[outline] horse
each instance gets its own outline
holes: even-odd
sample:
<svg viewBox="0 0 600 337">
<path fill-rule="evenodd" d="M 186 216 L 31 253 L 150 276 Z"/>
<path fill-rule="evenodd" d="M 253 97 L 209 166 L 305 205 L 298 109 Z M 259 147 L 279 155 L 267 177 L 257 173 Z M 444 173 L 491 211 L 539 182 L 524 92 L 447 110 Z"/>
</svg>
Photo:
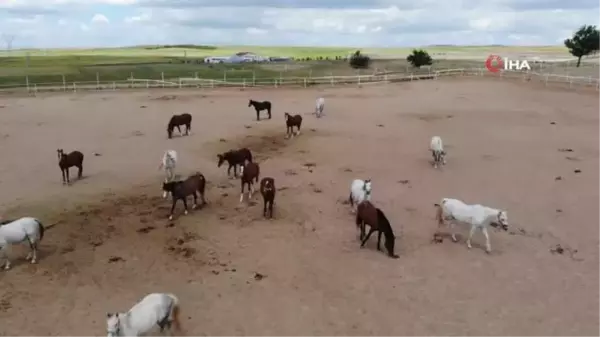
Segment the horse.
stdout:
<svg viewBox="0 0 600 337">
<path fill-rule="evenodd" d="M 266 217 L 267 215 L 267 206 L 269 211 L 269 218 L 273 218 L 273 208 L 276 191 L 274 179 L 270 177 L 263 177 L 260 182 L 260 192 L 263 197 L 264 206 L 263 209 L 263 216 Z"/>
<path fill-rule="evenodd" d="M 78 179 L 81 179 L 82 175 L 83 165 L 82 167 L 84 156 L 80 151 L 73 151 L 68 154 L 64 153 L 63 149 L 57 149 L 57 153 L 59 162 L 58 163 L 62 173 L 63 185 L 70 183 L 69 174 L 69 168 L 74 166 L 78 168 Z"/>
<path fill-rule="evenodd" d="M 241 187 L 240 204 L 243 200 L 244 192 L 244 187 L 247 183 L 249 190 L 249 199 L 251 199 L 254 191 L 253 184 L 253 179 L 258 183 L 260 173 L 260 169 L 258 164 L 254 163 L 247 163 L 241 166 Z"/>
<path fill-rule="evenodd" d="M 257 121 L 260 120 L 259 113 L 260 115 L 260 111 L 267 110 L 269 120 L 270 118 L 271 120 L 271 109 L 272 105 L 270 101 L 266 101 L 258 102 L 260 101 L 249 100 L 248 107 L 249 107 L 253 106 L 256 111 Z"/>
<path fill-rule="evenodd" d="M 325 101 L 323 97 L 319 97 L 316 101 L 316 105 L 315 112 L 317 118 L 320 118 L 323 114 L 324 107 Z"/>
<path fill-rule="evenodd" d="M 293 126 L 297 127 L 297 129 L 296 136 L 300 134 L 300 130 L 302 122 L 302 116 L 298 115 L 299 114 L 292 116 L 288 113 L 283 114 L 285 117 L 287 129 L 287 136 L 289 137 L 294 135 L 293 130 Z"/>
<path fill-rule="evenodd" d="M 357 205 L 364 200 L 371 200 L 372 184 L 371 179 L 362 180 L 360 179 L 355 179 L 351 184 L 351 191 L 349 197 L 349 202 L 351 206 L 353 212 L 355 211 L 354 207 L 355 203 Z"/>
<path fill-rule="evenodd" d="M 189 113 L 186 113 L 178 115 L 173 115 L 169 121 L 167 128 L 168 136 L 169 139 L 173 138 L 172 137 L 172 132 L 176 126 L 178 130 L 181 135 L 181 132 L 180 125 L 185 125 L 186 129 L 185 130 L 185 135 L 188 135 L 191 130 L 191 127 L 192 117 Z"/>
<path fill-rule="evenodd" d="M 0 253 L 5 260 L 4 269 L 6 270 L 10 269 L 9 248 L 10 245 L 28 241 L 31 250 L 27 255 L 26 260 L 30 260 L 32 264 L 35 264 L 37 260 L 38 244 L 43 238 L 45 229 L 41 222 L 37 219 L 32 217 L 23 217 L 16 220 L 4 220 L 0 225 Z"/>
<path fill-rule="evenodd" d="M 227 152 L 217 155 L 218 159 L 218 163 L 217 167 L 221 167 L 224 162 L 227 161 L 229 165 L 228 170 L 228 176 L 230 176 L 230 172 L 232 167 L 234 168 L 234 177 L 237 178 L 237 165 L 243 166 L 246 161 L 251 163 L 253 160 L 252 154 L 250 150 L 246 148 L 235 150 L 231 150 Z"/>
<path fill-rule="evenodd" d="M 175 176 L 174 171 L 178 159 L 176 150 L 166 150 L 162 158 L 161 162 L 159 166 L 159 170 L 164 169 L 166 177 L 165 178 L 167 182 L 173 180 Z"/>
<path fill-rule="evenodd" d="M 182 200 L 184 205 L 184 215 L 188 215 L 187 198 L 189 195 L 193 195 L 194 203 L 192 209 L 196 209 L 198 205 L 197 200 L 197 192 L 199 193 L 202 201 L 202 205 L 206 205 L 205 192 L 206 181 L 204 175 L 198 172 L 190 176 L 186 180 L 180 181 L 173 181 L 169 182 L 165 181 L 162 186 L 163 196 L 164 198 L 170 192 L 172 196 L 172 206 L 170 211 L 169 220 L 173 220 L 173 213 L 178 200 Z"/>
<path fill-rule="evenodd" d="M 363 247 L 373 232 L 378 231 L 377 250 L 380 251 L 380 244 L 382 233 L 385 237 L 385 242 L 384 244 L 388 252 L 388 256 L 392 258 L 399 258 L 394 252 L 395 242 L 395 237 L 389 221 L 381 209 L 377 208 L 368 200 L 365 200 L 357 205 L 356 224 L 360 230 L 361 248 Z M 365 237 L 365 225 L 370 225 L 370 230 Z"/>
<path fill-rule="evenodd" d="M 179 320 L 179 300 L 175 295 L 166 293 L 152 293 L 144 297 L 144 298 L 125 313 L 107 313 L 107 337 L 128 336 L 139 336 L 147 333 L 157 325 L 160 329 L 161 334 L 166 328 L 170 334 L 172 325 L 177 332 L 181 332 L 181 328 Z"/>
</svg>

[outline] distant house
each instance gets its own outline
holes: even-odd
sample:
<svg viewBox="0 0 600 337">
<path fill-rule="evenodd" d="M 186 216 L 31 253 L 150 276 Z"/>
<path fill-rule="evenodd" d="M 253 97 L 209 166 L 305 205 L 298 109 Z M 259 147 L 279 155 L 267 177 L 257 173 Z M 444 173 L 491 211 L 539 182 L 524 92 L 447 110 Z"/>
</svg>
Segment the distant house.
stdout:
<svg viewBox="0 0 600 337">
<path fill-rule="evenodd" d="M 254 53 L 248 52 L 239 52 L 228 58 L 230 59 L 227 61 L 230 63 L 235 63 L 256 62 L 263 62 L 268 61 L 268 58 L 260 56 Z"/>
<path fill-rule="evenodd" d="M 205 63 L 223 63 L 227 62 L 228 59 L 229 61 L 229 57 L 216 56 L 212 56 L 210 57 L 206 57 L 204 60 Z"/>
</svg>

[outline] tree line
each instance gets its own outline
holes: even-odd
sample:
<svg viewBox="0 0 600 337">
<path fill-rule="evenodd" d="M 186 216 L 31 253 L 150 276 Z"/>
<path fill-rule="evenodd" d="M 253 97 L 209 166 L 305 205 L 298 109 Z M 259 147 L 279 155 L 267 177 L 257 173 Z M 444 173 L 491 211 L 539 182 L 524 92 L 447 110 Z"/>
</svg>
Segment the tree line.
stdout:
<svg viewBox="0 0 600 337">
<path fill-rule="evenodd" d="M 582 57 L 597 54 L 599 50 L 600 34 L 596 26 L 592 25 L 583 25 L 574 33 L 573 37 L 564 40 L 564 44 L 572 56 L 579 58 L 576 67 L 579 67 L 581 62 Z M 414 49 L 411 54 L 407 56 L 406 60 L 415 68 L 432 65 L 433 61 L 432 57 L 424 49 Z M 369 68 L 372 59 L 358 50 L 349 58 L 349 64 L 352 68 L 359 69 Z"/>
</svg>

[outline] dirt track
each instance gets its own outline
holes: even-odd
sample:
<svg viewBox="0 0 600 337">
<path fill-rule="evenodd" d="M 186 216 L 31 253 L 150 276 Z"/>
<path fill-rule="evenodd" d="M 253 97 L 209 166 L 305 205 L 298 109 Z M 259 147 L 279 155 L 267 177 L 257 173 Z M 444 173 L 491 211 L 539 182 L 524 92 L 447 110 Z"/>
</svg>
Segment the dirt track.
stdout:
<svg viewBox="0 0 600 337">
<path fill-rule="evenodd" d="M 25 247 L 13 249 L 14 267 L 0 276 L 0 335 L 104 335 L 106 311 L 126 310 L 149 291 L 170 291 L 182 299 L 183 326 L 189 335 L 598 335 L 598 171 L 598 96 L 594 94 L 539 89 L 522 84 L 476 80 L 441 80 L 356 89 L 235 91 L 182 91 L 127 94 L 110 93 L 2 99 L 0 113 L 1 194 L 2 218 L 31 215 L 57 225 L 46 232 L 38 265 L 24 264 Z M 474 250 L 466 250 L 463 228 L 461 242 L 430 243 L 435 228 L 433 204 L 446 196 L 508 210 L 511 233 L 491 232 L 492 255 L 484 254 L 482 234 L 476 233 Z M 400 259 L 394 260 L 375 250 L 375 238 L 360 250 L 353 218 L 345 201 L 352 178 L 373 178 L 373 198 L 391 220 L 397 236 Z M 156 170 L 163 150 L 170 148 L 179 151 L 181 174 L 199 170 L 209 179 L 207 208 L 177 218 L 172 226 L 167 220 L 169 202 L 160 198 L 161 173 Z M 262 175 L 275 177 L 278 191 L 274 220 L 262 220 L 262 201 L 256 195 L 250 205 L 239 205 L 239 182 L 227 179 L 225 169 L 215 167 L 218 151 L 248 145 L 258 158 Z M 67 188 L 61 185 L 55 149 L 77 149 L 85 154 L 84 179 Z M 171 113 L 193 113 L 193 135 L 166 140 L 165 125 Z M 448 165 L 437 172 L 429 165 L 428 139 L 436 133 L 447 143 Z M 303 135 L 285 141 L 283 112 L 304 113 Z M 257 123 L 246 99 L 272 99 L 275 118 Z M 310 115 L 316 95 L 326 97 L 326 117 L 319 120 Z M 562 255 L 549 252 L 557 243 L 568 250 Z M 255 272 L 266 276 L 256 281 Z"/>
</svg>

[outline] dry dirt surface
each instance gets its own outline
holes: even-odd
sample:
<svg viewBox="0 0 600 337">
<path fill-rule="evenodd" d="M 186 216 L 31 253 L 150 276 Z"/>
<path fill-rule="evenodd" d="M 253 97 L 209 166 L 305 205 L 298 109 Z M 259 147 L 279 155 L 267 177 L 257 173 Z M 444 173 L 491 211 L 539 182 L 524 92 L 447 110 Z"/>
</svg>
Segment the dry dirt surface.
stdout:
<svg viewBox="0 0 600 337">
<path fill-rule="evenodd" d="M 0 103 L 1 217 L 35 216 L 48 226 L 37 265 L 25 263 L 26 244 L 12 249 L 13 269 L 0 272 L 0 335 L 104 335 L 106 312 L 125 311 L 149 292 L 173 292 L 181 298 L 183 335 L 598 335 L 598 239 L 599 106 L 597 93 L 549 90 L 521 83 L 471 79 L 451 79 L 359 88 L 233 90 L 79 94 L 30 98 L 6 97 Z M 431 242 L 436 229 L 434 204 L 446 196 L 508 210 L 510 232 L 491 231 L 492 254 L 484 253 L 482 233 L 475 234 L 473 249 L 468 250 L 464 241 L 469 229 L 460 229 L 459 241 Z M 354 218 L 347 203 L 350 181 L 356 178 L 373 179 L 373 202 L 385 211 L 396 233 L 399 259 L 392 259 L 375 249 L 376 235 L 361 250 Z M 239 181 L 226 177 L 226 167 L 217 168 L 217 152 L 246 145 L 253 151 L 263 176 L 274 177 L 278 188 L 274 220 L 263 220 L 261 195 L 255 194 L 250 202 L 239 204 Z M 199 170 L 208 178 L 207 206 L 184 216 L 179 203 L 173 223 L 167 220 L 170 201 L 160 198 L 162 173 L 156 168 L 165 149 L 176 149 L 180 158 L 179 173 L 185 176 Z M 84 152 L 84 179 L 63 187 L 55 149 Z M 190 136 L 167 139 L 165 126 L 172 113 L 192 113 L 194 130 Z M 448 165 L 435 171 L 430 163 L 429 140 L 434 134 L 443 137 L 447 148 Z M 283 112 L 302 113 L 304 120 L 301 136 L 286 141 Z M 256 121 L 247 99 L 272 100 L 274 107 L 273 120 Z M 317 120 L 312 113 L 317 95 L 326 97 L 326 117 Z"/>
</svg>

